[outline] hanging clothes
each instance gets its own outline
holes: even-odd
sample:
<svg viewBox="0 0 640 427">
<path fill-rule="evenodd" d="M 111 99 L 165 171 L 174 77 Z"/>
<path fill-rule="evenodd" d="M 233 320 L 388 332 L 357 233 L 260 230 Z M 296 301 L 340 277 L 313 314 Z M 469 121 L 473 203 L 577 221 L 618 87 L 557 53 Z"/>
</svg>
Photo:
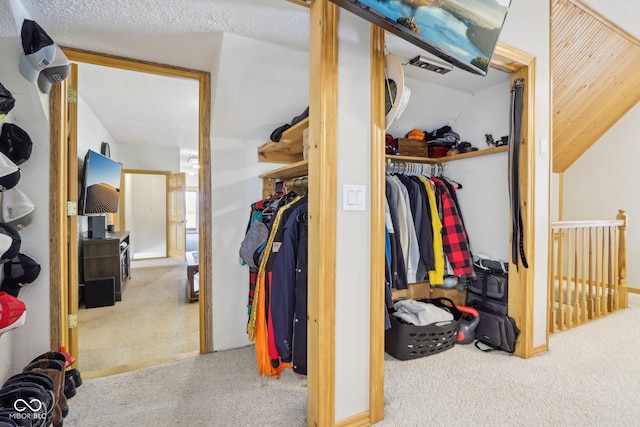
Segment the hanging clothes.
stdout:
<svg viewBox="0 0 640 427">
<path fill-rule="evenodd" d="M 390 233 L 392 252 L 392 284 L 395 289 L 408 289 L 407 273 L 405 259 L 401 242 L 400 231 L 400 217 L 398 208 L 399 200 L 399 189 L 393 184 L 387 175 L 385 188 L 386 198 L 386 210 L 388 207 L 388 215 L 392 225 L 386 227 Z"/>
<path fill-rule="evenodd" d="M 264 374 L 279 377 L 283 369 L 290 367 L 291 363 L 283 362 L 278 358 L 272 358 L 277 352 L 274 339 L 270 340 L 268 328 L 273 321 L 269 309 L 269 293 L 271 282 L 271 272 L 276 255 L 281 246 L 283 229 L 290 212 L 304 196 L 296 196 L 292 201 L 279 208 L 273 217 L 268 241 L 258 269 L 253 304 L 249 321 L 248 330 L 249 339 L 255 341 L 256 356 L 259 374 Z"/>
<path fill-rule="evenodd" d="M 440 179 L 432 178 L 431 179 L 439 190 L 442 203 L 442 209 L 443 227 L 442 231 L 443 241 L 443 249 L 453 269 L 454 275 L 461 277 L 473 277 L 473 264 L 466 232 L 464 227 L 457 207 L 446 185 Z"/>
<path fill-rule="evenodd" d="M 474 277 L 470 241 L 464 223 L 454 186 L 445 178 L 417 175 L 411 175 L 425 171 L 406 163 L 402 169 L 407 175 L 394 170 L 394 175 L 387 174 L 385 178 L 386 214 L 391 218 L 385 224 L 390 240 L 390 283 L 394 289 L 406 289 L 403 282 L 397 278 L 404 278 L 398 261 L 404 261 L 404 272 L 406 272 L 406 284 L 420 282 L 428 278 L 429 282 L 434 285 L 443 285 L 445 275 L 454 275 L 464 279 Z"/>
<path fill-rule="evenodd" d="M 419 178 L 422 182 L 426 191 L 431 212 L 431 223 L 433 234 L 434 268 L 428 272 L 429 282 L 434 285 L 440 285 L 444 282 L 445 260 L 442 242 L 442 225 L 438 211 L 436 197 L 432 182 L 426 178 L 420 176 Z"/>
<path fill-rule="evenodd" d="M 270 312 L 271 313 L 273 337 L 277 353 L 283 362 L 294 362 L 294 370 L 303 369 L 306 375 L 306 360 L 307 266 L 307 216 L 308 204 L 304 203 L 292 211 L 284 227 L 282 244 L 273 266 L 271 285 Z M 297 360 L 293 361 L 294 337 L 294 326 L 303 322 L 304 327 L 296 328 L 295 339 L 295 347 L 300 347 Z"/>
</svg>

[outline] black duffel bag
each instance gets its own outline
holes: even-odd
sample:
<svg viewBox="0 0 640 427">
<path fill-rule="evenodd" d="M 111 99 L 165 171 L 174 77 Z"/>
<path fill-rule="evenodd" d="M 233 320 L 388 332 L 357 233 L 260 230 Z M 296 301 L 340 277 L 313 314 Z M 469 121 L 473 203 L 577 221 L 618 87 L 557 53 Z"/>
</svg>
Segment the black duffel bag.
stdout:
<svg viewBox="0 0 640 427">
<path fill-rule="evenodd" d="M 473 305 L 479 302 L 487 302 L 496 311 L 502 314 L 507 314 L 508 291 L 508 274 L 500 272 L 494 272 L 476 267 L 475 269 L 476 278 L 468 282 L 467 287 L 467 305 Z"/>
<path fill-rule="evenodd" d="M 484 351 L 489 351 L 493 349 L 505 351 L 511 353 L 515 351 L 516 344 L 520 331 L 516 324 L 515 320 L 507 315 L 498 312 L 490 305 L 484 302 L 478 302 L 470 305 L 478 311 L 480 320 L 475 331 L 476 347 Z M 482 343 L 490 348 L 481 348 L 478 343 Z"/>
</svg>

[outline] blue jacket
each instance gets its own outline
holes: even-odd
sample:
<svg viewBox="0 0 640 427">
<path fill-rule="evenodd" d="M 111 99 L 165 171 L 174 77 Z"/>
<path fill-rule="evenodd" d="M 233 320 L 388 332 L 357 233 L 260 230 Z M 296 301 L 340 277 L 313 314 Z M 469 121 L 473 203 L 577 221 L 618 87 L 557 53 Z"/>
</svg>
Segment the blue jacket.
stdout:
<svg viewBox="0 0 640 427">
<path fill-rule="evenodd" d="M 302 226 L 306 227 L 306 222 L 299 221 L 299 216 L 308 212 L 308 204 L 304 203 L 293 210 L 285 223 L 283 231 L 282 242 L 274 261 L 272 272 L 270 303 L 272 321 L 276 347 L 283 362 L 292 362 L 294 314 L 296 310 L 295 298 L 296 274 L 302 274 L 306 275 L 307 271 L 297 272 L 298 264 L 297 260 L 298 254 L 298 242 Z"/>
</svg>

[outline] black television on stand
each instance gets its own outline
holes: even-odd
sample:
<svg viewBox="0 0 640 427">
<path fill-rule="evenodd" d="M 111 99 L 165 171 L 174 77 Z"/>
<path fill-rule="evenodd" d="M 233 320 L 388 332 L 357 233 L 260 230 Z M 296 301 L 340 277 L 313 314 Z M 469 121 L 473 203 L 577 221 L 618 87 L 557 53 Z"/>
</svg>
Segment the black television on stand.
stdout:
<svg viewBox="0 0 640 427">
<path fill-rule="evenodd" d="M 79 214 L 89 216 L 89 238 L 105 238 L 105 214 L 117 213 L 119 208 L 122 172 L 123 168 L 122 164 L 90 149 L 84 158 L 84 169 L 79 206 Z"/>
<path fill-rule="evenodd" d="M 459 68 L 482 76 L 486 74 L 509 8 L 512 0 L 329 0 L 339 6 L 353 13 Z"/>
</svg>

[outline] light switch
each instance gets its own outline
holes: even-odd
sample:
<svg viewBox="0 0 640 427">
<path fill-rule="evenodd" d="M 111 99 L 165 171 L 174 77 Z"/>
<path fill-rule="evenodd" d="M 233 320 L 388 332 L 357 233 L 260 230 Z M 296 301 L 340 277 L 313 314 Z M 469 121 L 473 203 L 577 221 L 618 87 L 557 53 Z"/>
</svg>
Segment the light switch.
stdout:
<svg viewBox="0 0 640 427">
<path fill-rule="evenodd" d="M 548 155 L 549 151 L 549 142 L 548 138 L 543 138 L 540 138 L 540 155 Z"/>
<path fill-rule="evenodd" d="M 347 211 L 352 210 L 365 211 L 365 196 L 366 186 L 360 185 L 351 185 L 343 184 L 343 210 Z"/>
</svg>

